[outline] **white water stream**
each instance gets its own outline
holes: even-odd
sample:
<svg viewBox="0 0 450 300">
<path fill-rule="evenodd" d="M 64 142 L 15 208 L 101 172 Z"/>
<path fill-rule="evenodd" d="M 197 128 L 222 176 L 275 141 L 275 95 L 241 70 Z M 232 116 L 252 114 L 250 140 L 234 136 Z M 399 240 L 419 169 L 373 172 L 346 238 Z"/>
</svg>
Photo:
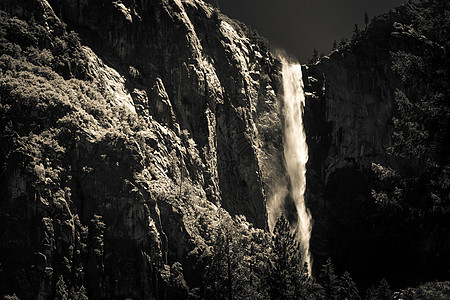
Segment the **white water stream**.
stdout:
<svg viewBox="0 0 450 300">
<path fill-rule="evenodd" d="M 308 271 L 311 275 L 311 270 L 312 262 L 309 245 L 310 241 L 312 226 L 311 214 L 305 205 L 304 196 L 306 185 L 306 164 L 308 160 L 308 150 L 306 142 L 306 136 L 303 124 L 303 113 L 305 101 L 301 68 L 300 64 L 291 64 L 283 58 L 282 63 L 283 87 L 284 91 L 283 104 L 284 130 L 284 149 L 285 165 L 288 175 L 290 186 L 289 192 L 291 197 L 294 201 L 297 213 L 296 236 L 300 243 L 303 261 L 308 264 Z"/>
</svg>

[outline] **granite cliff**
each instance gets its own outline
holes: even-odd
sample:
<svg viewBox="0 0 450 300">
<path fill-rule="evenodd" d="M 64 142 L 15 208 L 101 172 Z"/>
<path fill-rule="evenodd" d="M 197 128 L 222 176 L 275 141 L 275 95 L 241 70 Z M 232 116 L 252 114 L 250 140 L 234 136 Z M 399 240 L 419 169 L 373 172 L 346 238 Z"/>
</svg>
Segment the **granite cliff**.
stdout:
<svg viewBox="0 0 450 300">
<path fill-rule="evenodd" d="M 0 208 L 0 294 L 15 294 L 24 299 L 46 299 L 58 296 L 63 286 L 71 291 L 69 297 L 155 299 L 203 298 L 208 292 L 204 283 L 215 247 L 213 242 L 227 222 L 237 225 L 229 231 L 258 241 L 247 251 L 260 254 L 250 269 L 267 260 L 268 204 L 280 182 L 285 182 L 282 122 L 280 115 L 282 91 L 281 64 L 266 41 L 242 23 L 229 18 L 201 0 L 148 0 L 98 1 L 76 0 L 1 1 L 0 56 L 1 141 Z M 363 289 L 384 277 L 400 288 L 424 280 L 448 278 L 449 163 L 448 158 L 448 94 L 448 37 L 445 25 L 440 37 L 419 29 L 433 15 L 441 16 L 440 8 L 423 16 L 424 7 L 409 3 L 373 20 L 366 30 L 356 33 L 352 40 L 314 64 L 302 67 L 306 96 L 304 119 L 309 153 L 306 199 L 315 221 L 311 243 L 315 276 L 327 258 L 332 257 L 338 271 L 349 270 Z M 408 124 L 423 123 L 423 129 L 413 146 L 402 140 L 403 120 Z M 429 74 L 420 69 L 413 79 L 403 72 L 408 61 L 428 60 Z M 432 105 L 419 105 L 429 91 L 435 92 Z M 423 118 L 417 122 L 411 111 Z M 432 123 L 430 114 L 442 123 Z M 449 12 L 444 3 L 443 15 Z M 407 96 L 410 104 L 401 102 Z"/>
<path fill-rule="evenodd" d="M 222 15 L 202 1 L 39 1 L 3 1 L 0 8 L 7 12 L 3 16 L 4 31 L 3 70 L 9 72 L 3 83 L 4 121 L 7 115 L 13 123 L 3 124 L 5 145 L 2 162 L 2 240 L 9 242 L 2 244 L 2 291 L 17 292 L 24 298 L 47 298 L 53 295 L 60 274 L 69 287 L 85 284 L 90 298 L 133 297 L 145 299 L 157 298 L 172 292 L 165 290 L 161 270 L 167 270 L 167 274 L 181 262 L 189 286 L 200 286 L 202 259 L 208 256 L 211 238 L 222 208 L 232 215 L 243 215 L 258 228 L 267 228 L 266 197 L 270 194 L 271 178 L 282 177 L 281 134 L 277 97 L 279 90 L 280 64 L 269 51 L 267 44 L 244 26 Z M 32 81 L 39 82 L 34 96 L 24 87 L 37 85 Z M 66 28 L 62 22 L 80 34 L 80 39 Z M 37 66 L 47 66 L 43 74 L 36 71 Z M 30 58 L 32 49 L 39 51 L 38 57 Z"/>
<path fill-rule="evenodd" d="M 367 287 L 375 280 L 385 277 L 393 285 L 400 286 L 448 276 L 448 243 L 440 243 L 449 237 L 448 222 L 444 220 L 448 214 L 449 187 L 444 178 L 448 178 L 448 99 L 448 30 L 448 5 L 441 1 L 419 1 L 419 3 L 408 3 L 373 19 L 365 29 L 354 33 L 352 40 L 303 70 L 306 95 L 305 119 L 310 157 L 308 168 L 308 198 L 315 222 L 311 243 L 316 264 L 321 266 L 329 256 L 337 263 L 337 268 L 347 269 L 354 276 L 361 279 L 360 284 Z"/>
</svg>

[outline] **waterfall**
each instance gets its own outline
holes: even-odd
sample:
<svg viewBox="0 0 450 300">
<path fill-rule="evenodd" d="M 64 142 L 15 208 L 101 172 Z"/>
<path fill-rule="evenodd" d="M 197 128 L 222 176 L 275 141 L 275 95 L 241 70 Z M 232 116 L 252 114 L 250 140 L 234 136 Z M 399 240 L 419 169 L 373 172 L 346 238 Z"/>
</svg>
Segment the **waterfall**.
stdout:
<svg viewBox="0 0 450 300">
<path fill-rule="evenodd" d="M 297 214 L 297 222 L 294 229 L 301 248 L 303 262 L 308 264 L 308 271 L 311 275 L 312 262 L 309 244 L 311 235 L 312 223 L 310 212 L 305 206 L 304 195 L 306 187 L 306 165 L 308 158 L 308 151 L 306 141 L 306 136 L 303 124 L 303 110 L 305 103 L 301 67 L 299 64 L 291 64 L 286 59 L 282 59 L 282 68 L 284 95 L 283 100 L 283 107 L 282 111 L 284 120 L 284 151 L 285 165 L 288 177 L 288 182 L 289 188 L 284 186 L 284 191 L 288 190 L 289 194 L 295 205 Z M 280 215 L 281 211 L 275 212 L 276 215 Z"/>
</svg>

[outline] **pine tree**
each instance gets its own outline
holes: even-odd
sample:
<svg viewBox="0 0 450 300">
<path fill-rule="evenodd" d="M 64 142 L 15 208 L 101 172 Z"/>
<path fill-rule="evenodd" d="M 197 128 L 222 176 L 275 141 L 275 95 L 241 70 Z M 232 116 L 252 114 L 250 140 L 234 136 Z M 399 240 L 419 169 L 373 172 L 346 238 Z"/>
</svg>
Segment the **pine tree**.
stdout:
<svg viewBox="0 0 450 300">
<path fill-rule="evenodd" d="M 313 54 L 311 59 L 308 61 L 312 64 L 315 64 L 319 59 L 319 53 L 317 49 L 315 47 L 313 50 Z"/>
<path fill-rule="evenodd" d="M 169 290 L 169 294 L 171 294 L 173 299 L 184 299 L 188 298 L 189 289 L 185 280 L 181 263 L 177 262 L 174 262 L 170 268 L 169 286 L 170 292 Z"/>
<path fill-rule="evenodd" d="M 233 247 L 232 245 L 234 236 L 233 229 L 229 224 L 233 221 L 227 216 L 221 215 L 217 234 L 213 246 L 213 255 L 210 263 L 206 271 L 207 297 L 218 299 L 233 299 L 233 274 L 234 266 Z M 225 217 L 227 221 L 223 221 Z"/>
<path fill-rule="evenodd" d="M 337 49 L 338 47 L 337 42 L 338 41 L 334 40 L 332 48 L 333 51 Z"/>
<path fill-rule="evenodd" d="M 68 300 L 68 294 L 67 287 L 64 280 L 62 275 L 61 274 L 58 281 L 56 284 L 55 299 L 58 300 Z"/>
<path fill-rule="evenodd" d="M 72 289 L 71 287 L 68 297 L 68 299 L 73 300 L 88 300 L 88 298 L 86 294 L 86 289 L 82 285 L 77 291 L 72 285 Z"/>
<path fill-rule="evenodd" d="M 76 299 L 81 300 L 88 300 L 87 293 L 87 292 L 84 286 L 82 285 L 78 293 L 78 298 Z"/>
<path fill-rule="evenodd" d="M 347 271 L 339 278 L 338 282 L 338 286 L 337 291 L 338 299 L 357 300 L 361 299 L 357 288 L 356 285 L 348 272 Z"/>
<path fill-rule="evenodd" d="M 300 246 L 294 235 L 291 231 L 288 221 L 283 215 L 276 222 L 273 234 L 272 251 L 270 266 L 269 291 L 271 299 L 294 299 L 301 293 L 306 291 L 304 288 L 308 279 L 307 266 L 302 265 L 302 259 L 300 250 Z"/>
<path fill-rule="evenodd" d="M 354 24 L 353 29 L 353 34 L 351 40 L 352 44 L 354 44 L 356 42 L 360 35 L 360 30 L 358 24 Z"/>
<path fill-rule="evenodd" d="M 347 46 L 348 40 L 347 38 L 342 38 L 339 43 L 339 44 L 340 47 L 344 47 L 346 44 Z"/>
<path fill-rule="evenodd" d="M 331 258 L 328 258 L 326 262 L 322 267 L 319 277 L 321 281 L 321 283 L 324 289 L 325 297 L 327 299 L 337 299 L 338 295 L 338 278 L 336 274 L 335 273 L 334 266 L 332 263 Z"/>
<path fill-rule="evenodd" d="M 364 20 L 365 24 L 365 28 L 367 29 L 369 22 L 369 17 L 366 11 L 365 13 Z"/>
<path fill-rule="evenodd" d="M 392 300 L 393 298 L 392 292 L 388 283 L 385 279 L 381 279 L 379 286 L 375 288 L 374 286 L 368 289 L 367 293 L 366 294 L 366 300 Z"/>
<path fill-rule="evenodd" d="M 232 220 L 228 214 L 222 214 L 213 245 L 213 253 L 210 264 L 208 265 L 205 278 L 206 292 L 206 298 L 223 299 L 266 299 L 265 292 L 265 268 L 267 259 L 269 246 L 265 239 L 263 232 L 254 229 L 250 229 L 244 218 L 239 216 Z"/>
<path fill-rule="evenodd" d="M 382 279 L 378 288 L 378 295 L 379 299 L 386 300 L 391 300 L 392 298 L 392 292 L 388 283 L 385 279 Z"/>
</svg>

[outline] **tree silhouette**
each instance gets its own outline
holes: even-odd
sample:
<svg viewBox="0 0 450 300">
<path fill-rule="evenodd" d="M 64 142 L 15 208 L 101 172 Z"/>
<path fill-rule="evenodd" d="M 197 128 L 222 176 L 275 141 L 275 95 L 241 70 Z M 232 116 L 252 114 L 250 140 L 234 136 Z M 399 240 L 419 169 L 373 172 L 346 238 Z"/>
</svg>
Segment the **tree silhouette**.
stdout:
<svg viewBox="0 0 450 300">
<path fill-rule="evenodd" d="M 332 50 L 336 50 L 338 47 L 337 42 L 338 41 L 334 40 L 332 48 Z"/>
<path fill-rule="evenodd" d="M 216 235 L 213 245 L 213 253 L 205 274 L 206 298 L 221 299 L 267 299 L 266 290 L 267 274 L 266 270 L 268 265 L 270 244 L 267 238 L 267 234 L 262 230 L 250 228 L 250 224 L 246 222 L 244 217 L 238 216 L 234 219 L 227 214 L 221 213 Z"/>
<path fill-rule="evenodd" d="M 68 298 L 68 294 L 67 287 L 64 280 L 62 275 L 60 275 L 59 279 L 56 284 L 55 299 L 60 300 L 67 300 Z"/>
<path fill-rule="evenodd" d="M 392 300 L 393 298 L 392 292 L 388 283 L 385 279 L 382 279 L 378 287 L 372 287 L 368 289 L 366 296 L 366 300 Z"/>
<path fill-rule="evenodd" d="M 270 266 L 269 292 L 272 299 L 295 299 L 301 294 L 307 292 L 306 285 L 309 280 L 307 272 L 307 264 L 303 265 L 299 242 L 296 240 L 294 232 L 292 233 L 287 219 L 282 215 L 276 222 L 273 234 L 271 259 Z"/>
<path fill-rule="evenodd" d="M 336 299 L 338 294 L 337 290 L 338 286 L 338 278 L 336 274 L 335 273 L 334 266 L 330 258 L 329 257 L 324 265 L 323 265 L 319 276 L 324 290 L 325 298 L 328 299 Z"/>
</svg>

